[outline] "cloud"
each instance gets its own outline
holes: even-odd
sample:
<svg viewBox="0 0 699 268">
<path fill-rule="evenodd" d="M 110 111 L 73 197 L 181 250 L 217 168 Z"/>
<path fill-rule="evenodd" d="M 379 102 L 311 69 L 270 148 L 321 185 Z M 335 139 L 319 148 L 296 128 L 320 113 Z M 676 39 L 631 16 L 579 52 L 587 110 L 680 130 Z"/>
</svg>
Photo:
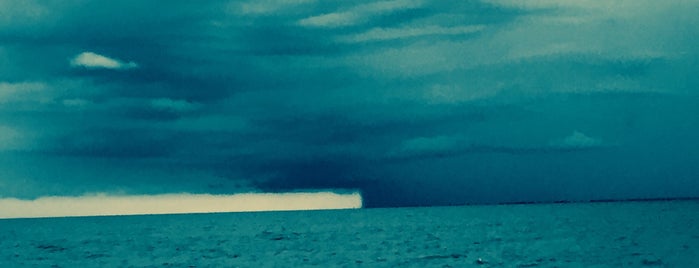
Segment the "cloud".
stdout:
<svg viewBox="0 0 699 268">
<path fill-rule="evenodd" d="M 526 58 L 568 55 L 572 54 L 600 56 L 606 58 L 625 59 L 677 57 L 679 52 L 686 51 L 692 42 L 678 42 L 670 44 L 666 40 L 680 40 L 682 33 L 676 27 L 685 27 L 699 22 L 695 17 L 684 17 L 680 26 L 671 21 L 662 18 L 677 16 L 699 7 L 696 2 L 686 1 L 675 1 L 661 2 L 644 0 L 638 1 L 615 1 L 611 2 L 589 1 L 578 1 L 572 2 L 548 0 L 528 1 L 495 0 L 490 2 L 496 5 L 524 10 L 531 12 L 523 16 L 493 37 L 495 42 L 508 45 L 507 60 L 518 61 Z"/>
<path fill-rule="evenodd" d="M 237 13 L 249 15 L 263 15 L 272 14 L 289 8 L 307 4 L 313 3 L 317 0 L 259 0 L 257 1 L 253 1 L 245 2 L 241 3 L 237 1 L 234 1 L 229 8 Z"/>
<path fill-rule="evenodd" d="M 47 86 L 45 83 L 37 82 L 22 82 L 16 83 L 0 82 L 0 104 L 16 103 L 21 102 L 37 102 L 44 103 L 49 102 L 52 100 L 45 95 L 47 90 Z"/>
<path fill-rule="evenodd" d="M 76 197 L 56 196 L 43 197 L 35 200 L 23 200 L 12 198 L 0 198 L 0 218 L 25 218 L 79 216 L 166 214 L 230 212 L 265 211 L 308 210 L 333 209 L 354 209 L 363 207 L 360 193 L 344 194 L 339 194 L 331 192 L 314 192 L 304 193 L 299 193 L 273 194 L 249 193 L 230 195 L 190 194 L 134 195 L 121 196 L 117 195 L 95 194 Z"/>
<path fill-rule="evenodd" d="M 330 27 L 328 28 L 347 26 L 352 25 L 358 23 L 359 20 L 363 18 L 358 14 L 350 12 L 341 12 L 339 13 L 332 13 L 320 15 L 303 19 L 299 21 L 299 25 L 305 26 L 318 27 Z"/>
<path fill-rule="evenodd" d="M 557 148 L 561 148 L 580 149 L 598 147 L 603 145 L 602 141 L 588 136 L 583 133 L 576 130 L 570 135 L 562 139 L 550 142 L 550 145 Z"/>
<path fill-rule="evenodd" d="M 368 4 L 358 5 L 347 10 L 308 17 L 298 21 L 298 25 L 309 27 L 334 28 L 350 26 L 362 23 L 372 17 L 401 10 L 418 8 L 422 5 L 422 1 L 412 0 L 395 0 L 391 1 L 382 1 Z"/>
<path fill-rule="evenodd" d="M 451 27 L 433 26 L 395 28 L 375 28 L 360 34 L 352 35 L 338 38 L 341 42 L 358 43 L 365 42 L 380 41 L 431 36 L 442 36 L 461 35 L 472 34 L 483 30 L 486 27 L 482 25 L 474 25 Z"/>
<path fill-rule="evenodd" d="M 82 67 L 90 69 L 110 69 L 121 70 L 137 68 L 139 66 L 134 62 L 125 62 L 115 59 L 111 58 L 91 52 L 84 52 L 77 55 L 70 61 L 70 65 L 74 67 Z"/>
</svg>

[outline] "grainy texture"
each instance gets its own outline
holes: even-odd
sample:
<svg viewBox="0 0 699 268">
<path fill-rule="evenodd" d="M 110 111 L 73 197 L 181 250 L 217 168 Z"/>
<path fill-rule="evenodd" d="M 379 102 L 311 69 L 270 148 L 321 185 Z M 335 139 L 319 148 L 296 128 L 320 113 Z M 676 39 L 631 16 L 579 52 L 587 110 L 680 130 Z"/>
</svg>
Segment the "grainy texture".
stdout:
<svg viewBox="0 0 699 268">
<path fill-rule="evenodd" d="M 672 201 L 668 202 L 637 202 L 447 207 L 248 213 L 62 218 L 0 220 L 0 267 L 290 267 L 307 265 L 392 267 L 396 266 L 427 267 L 615 267 L 623 266 L 654 267 L 699 267 L 699 201 Z"/>
</svg>

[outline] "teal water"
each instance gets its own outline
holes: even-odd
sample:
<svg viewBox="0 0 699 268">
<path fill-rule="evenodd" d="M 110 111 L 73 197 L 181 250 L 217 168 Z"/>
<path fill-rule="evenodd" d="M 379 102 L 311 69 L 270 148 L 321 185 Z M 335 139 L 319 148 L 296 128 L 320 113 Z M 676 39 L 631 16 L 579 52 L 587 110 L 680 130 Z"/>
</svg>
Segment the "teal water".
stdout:
<svg viewBox="0 0 699 268">
<path fill-rule="evenodd" d="M 699 201 L 664 201 L 660 202 L 628 202 L 405 208 L 319 211 L 92 217 L 0 220 L 0 267 L 292 267 L 310 265 L 324 266 L 413 267 L 699 267 Z"/>
</svg>

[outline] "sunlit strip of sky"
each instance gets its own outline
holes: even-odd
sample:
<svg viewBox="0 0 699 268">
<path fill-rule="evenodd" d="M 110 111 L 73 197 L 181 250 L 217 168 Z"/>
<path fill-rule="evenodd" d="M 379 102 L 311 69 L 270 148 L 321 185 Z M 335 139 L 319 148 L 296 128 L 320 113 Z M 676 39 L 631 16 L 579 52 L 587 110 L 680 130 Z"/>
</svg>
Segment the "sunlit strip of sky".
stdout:
<svg viewBox="0 0 699 268">
<path fill-rule="evenodd" d="M 0 199 L 0 218 L 24 218 L 80 216 L 117 215 L 167 214 L 229 212 L 274 211 L 338 209 L 354 209 L 363 207 L 360 193 L 342 194 L 327 192 L 285 193 L 280 194 L 262 193 L 253 193 L 230 195 L 191 194 L 184 193 L 180 194 L 146 195 L 118 196 L 101 194 L 76 197 L 64 197 L 60 196 L 44 197 L 34 200 L 22 200 L 11 198 Z"/>
</svg>

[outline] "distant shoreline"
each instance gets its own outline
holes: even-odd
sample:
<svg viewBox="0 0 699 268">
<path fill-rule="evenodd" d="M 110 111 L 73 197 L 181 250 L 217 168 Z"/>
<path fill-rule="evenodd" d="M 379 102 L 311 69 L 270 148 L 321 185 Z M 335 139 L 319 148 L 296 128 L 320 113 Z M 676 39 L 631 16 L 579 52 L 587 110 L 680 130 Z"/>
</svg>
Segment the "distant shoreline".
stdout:
<svg viewBox="0 0 699 268">
<path fill-rule="evenodd" d="M 517 201 L 509 202 L 487 203 L 470 203 L 459 205 L 444 205 L 447 206 L 477 206 L 500 205 L 521 205 L 544 204 L 563 204 L 606 203 L 636 202 L 658 202 L 681 201 L 699 201 L 699 197 L 674 197 L 672 198 L 640 198 L 618 199 L 605 199 L 583 200 L 568 200 L 546 201 Z"/>
<path fill-rule="evenodd" d="M 699 197 L 674 197 L 670 198 L 639 198 L 617 199 L 604 199 L 582 200 L 567 200 L 545 201 L 523 201 L 501 202 L 464 203 L 460 204 L 443 204 L 431 206 L 416 205 L 396 206 L 363 207 L 362 209 L 400 208 L 437 207 L 473 206 L 489 206 L 512 205 L 534 205 L 557 204 L 575 204 L 598 203 L 611 203 L 634 202 L 658 202 L 681 201 L 699 201 Z"/>
</svg>

